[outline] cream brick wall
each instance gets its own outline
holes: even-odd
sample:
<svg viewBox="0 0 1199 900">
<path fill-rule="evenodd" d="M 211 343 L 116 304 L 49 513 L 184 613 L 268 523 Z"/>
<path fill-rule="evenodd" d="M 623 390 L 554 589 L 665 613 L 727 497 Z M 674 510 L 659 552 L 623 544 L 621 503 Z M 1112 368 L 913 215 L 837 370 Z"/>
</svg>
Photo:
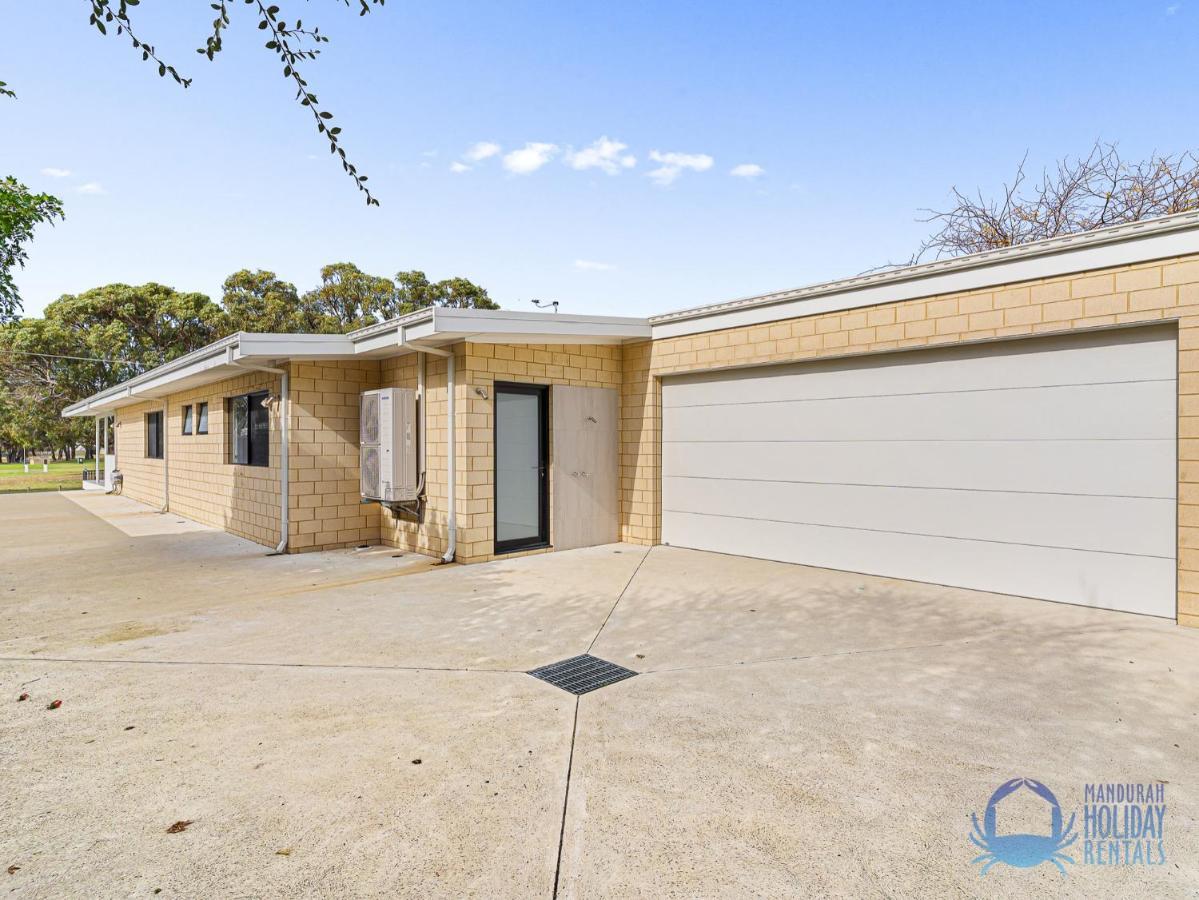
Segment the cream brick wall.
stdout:
<svg viewBox="0 0 1199 900">
<path fill-rule="evenodd" d="M 456 477 L 458 533 L 457 560 L 473 563 L 493 558 L 494 522 L 494 385 L 495 381 L 620 388 L 622 352 L 620 346 L 478 344 L 465 342 L 454 346 L 456 369 L 455 419 L 458 438 Z M 429 356 L 426 365 L 426 394 L 428 407 L 427 500 L 423 524 L 384 511 L 382 529 L 385 544 L 437 555 L 445 552 L 448 536 L 448 472 L 445 438 L 447 419 L 446 360 Z M 383 361 L 383 386 L 416 387 L 418 359 L 413 355 Z M 486 392 L 486 399 L 481 398 L 476 389 Z M 523 554 L 504 554 L 505 559 Z"/>
<path fill-rule="evenodd" d="M 230 464 L 228 452 L 228 424 L 226 398 L 265 389 L 277 394 L 280 388 L 279 377 L 268 373 L 255 372 L 188 391 L 182 391 L 166 398 L 167 412 L 163 430 L 170 478 L 169 511 L 272 547 L 279 541 L 279 420 L 277 407 L 271 410 L 270 467 L 255 467 Z M 163 409 L 162 399 L 118 410 L 116 434 L 117 464 L 124 476 L 123 492 L 132 498 L 158 507 L 163 503 L 163 461 L 145 457 L 145 413 Z M 208 434 L 182 435 L 183 405 L 193 405 L 193 416 L 200 401 L 209 403 Z"/>
<path fill-rule="evenodd" d="M 145 457 L 145 414 L 164 409 L 161 400 L 150 403 L 143 403 L 117 410 L 114 419 L 114 443 L 116 454 L 116 465 L 123 475 L 123 493 L 131 498 L 158 508 L 163 504 L 163 461 Z"/>
<path fill-rule="evenodd" d="M 291 365 L 291 438 L 289 446 L 289 548 L 294 552 L 339 548 L 380 543 L 380 506 L 361 502 L 359 471 L 359 397 L 362 391 L 380 387 L 380 362 L 368 360 L 297 362 Z"/>
<path fill-rule="evenodd" d="M 839 356 L 1166 320 L 1177 321 L 1179 332 L 1179 463 L 1178 470 L 1179 622 L 1199 627 L 1199 257 L 1191 256 L 961 293 L 930 297 L 656 341 L 625 345 L 622 393 L 621 462 L 622 539 L 643 544 L 660 542 L 661 377 L 674 373 Z"/>
</svg>

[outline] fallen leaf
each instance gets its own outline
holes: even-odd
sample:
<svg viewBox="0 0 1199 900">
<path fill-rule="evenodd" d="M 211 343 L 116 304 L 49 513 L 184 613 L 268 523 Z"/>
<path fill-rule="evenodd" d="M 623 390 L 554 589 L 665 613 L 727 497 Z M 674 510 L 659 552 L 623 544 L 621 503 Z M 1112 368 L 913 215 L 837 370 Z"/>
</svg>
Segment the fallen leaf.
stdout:
<svg viewBox="0 0 1199 900">
<path fill-rule="evenodd" d="M 7 869 L 7 873 L 11 875 L 16 873 L 21 867 L 16 865 L 10 865 Z"/>
<path fill-rule="evenodd" d="M 22 702 L 28 700 L 31 696 L 27 693 L 21 693 L 18 698 L 18 702 Z"/>
<path fill-rule="evenodd" d="M 285 856 L 290 856 L 292 852 L 292 848 L 288 847 L 276 851 L 275 855 Z"/>
<path fill-rule="evenodd" d="M 166 833 L 171 834 L 183 832 L 193 823 L 193 820 L 181 820 L 174 823 L 166 829 Z"/>
<path fill-rule="evenodd" d="M 61 707 L 62 703 L 61 699 L 56 699 L 50 703 L 46 708 L 50 710 L 55 710 Z"/>
<path fill-rule="evenodd" d="M 422 764 L 422 760 L 420 758 L 416 758 L 411 761 L 413 765 L 418 765 Z"/>
</svg>

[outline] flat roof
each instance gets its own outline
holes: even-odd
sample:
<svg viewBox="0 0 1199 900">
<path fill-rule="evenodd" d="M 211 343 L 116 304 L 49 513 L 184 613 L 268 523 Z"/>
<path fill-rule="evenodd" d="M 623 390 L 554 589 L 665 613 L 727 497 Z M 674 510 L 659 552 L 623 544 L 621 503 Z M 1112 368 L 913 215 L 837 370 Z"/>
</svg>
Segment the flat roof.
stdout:
<svg viewBox="0 0 1199 900">
<path fill-rule="evenodd" d="M 1135 264 L 1168 257 L 1199 253 L 1199 212 L 1187 212 L 1004 248 L 741 298 L 650 316 L 653 338 L 665 338 L 924 297 L 971 291 L 1011 283 L 1042 279 L 1089 270 Z"/>
<path fill-rule="evenodd" d="M 440 347 L 463 340 L 484 343 L 583 344 L 618 344 L 624 341 L 649 339 L 651 330 L 647 320 L 639 318 L 430 307 L 341 335 L 237 332 L 64 408 L 63 417 L 96 415 L 245 373 L 291 360 L 376 359 L 410 353 L 425 347 Z"/>
</svg>

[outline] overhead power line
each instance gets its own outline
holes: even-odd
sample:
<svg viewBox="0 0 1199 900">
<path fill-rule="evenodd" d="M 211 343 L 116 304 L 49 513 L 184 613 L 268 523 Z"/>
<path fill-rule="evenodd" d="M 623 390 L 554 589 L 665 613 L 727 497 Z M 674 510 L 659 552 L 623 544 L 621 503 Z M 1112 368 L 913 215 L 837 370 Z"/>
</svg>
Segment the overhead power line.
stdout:
<svg viewBox="0 0 1199 900">
<path fill-rule="evenodd" d="M 88 361 L 118 364 L 140 365 L 141 363 L 130 360 L 88 357 L 44 353 L 29 351 L 7 349 L 0 352 L 9 354 L 81 361 Z"/>
</svg>

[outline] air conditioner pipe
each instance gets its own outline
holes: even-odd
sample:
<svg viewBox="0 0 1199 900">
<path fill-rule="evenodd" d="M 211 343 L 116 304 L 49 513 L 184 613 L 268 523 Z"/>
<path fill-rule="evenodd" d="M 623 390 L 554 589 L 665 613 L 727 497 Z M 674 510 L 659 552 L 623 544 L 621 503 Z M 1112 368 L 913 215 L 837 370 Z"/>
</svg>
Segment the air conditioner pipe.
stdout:
<svg viewBox="0 0 1199 900">
<path fill-rule="evenodd" d="M 289 373 L 287 369 L 249 364 L 232 358 L 232 348 L 229 348 L 227 363 L 238 368 L 281 375 L 280 402 L 281 442 L 280 465 L 280 486 L 281 506 L 280 510 L 281 538 L 274 551 L 267 555 L 283 555 L 288 548 L 289 530 Z"/>
<path fill-rule="evenodd" d="M 448 541 L 447 549 L 441 558 L 442 563 L 452 563 L 456 555 L 457 532 L 456 521 L 456 440 L 455 405 L 456 377 L 455 358 L 452 351 L 429 347 L 411 342 L 405 342 L 405 345 L 423 354 L 430 354 L 445 358 L 447 362 L 447 447 Z M 423 458 L 424 446 L 423 441 L 418 454 L 421 460 L 422 474 L 424 466 Z M 422 420 L 424 406 L 422 397 Z"/>
</svg>

